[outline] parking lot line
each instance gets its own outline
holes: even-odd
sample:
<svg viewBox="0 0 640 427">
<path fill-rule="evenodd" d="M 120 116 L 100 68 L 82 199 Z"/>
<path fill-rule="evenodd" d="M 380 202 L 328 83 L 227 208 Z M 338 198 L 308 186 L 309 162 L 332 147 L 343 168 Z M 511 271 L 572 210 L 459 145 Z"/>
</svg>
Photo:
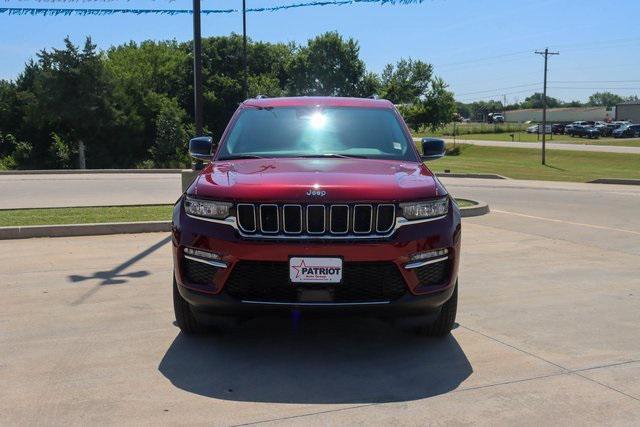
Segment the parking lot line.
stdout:
<svg viewBox="0 0 640 427">
<path fill-rule="evenodd" d="M 622 229 L 584 223 L 575 222 L 551 218 L 537 216 L 495 209 L 491 209 L 493 213 L 498 213 L 517 216 L 521 217 L 541 220 L 572 225 L 592 228 L 625 233 L 637 235 L 640 235 L 640 232 L 632 230 Z"/>
</svg>

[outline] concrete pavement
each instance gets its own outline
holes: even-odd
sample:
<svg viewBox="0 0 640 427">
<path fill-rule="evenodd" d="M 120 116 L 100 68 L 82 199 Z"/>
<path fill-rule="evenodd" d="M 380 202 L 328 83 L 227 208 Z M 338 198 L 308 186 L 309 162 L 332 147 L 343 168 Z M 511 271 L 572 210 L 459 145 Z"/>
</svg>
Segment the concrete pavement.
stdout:
<svg viewBox="0 0 640 427">
<path fill-rule="evenodd" d="M 495 187 L 505 181 L 452 179 L 445 182 L 454 194 L 487 200 L 497 212 L 464 221 L 458 326 L 446 340 L 423 339 L 374 319 L 303 319 L 297 326 L 285 319 L 257 319 L 220 336 L 191 338 L 181 335 L 172 323 L 170 242 L 166 234 L 40 239 L 0 242 L 0 349 L 0 370 L 3 380 L 0 414 L 3 425 L 66 424 L 349 425 L 523 425 L 640 425 L 640 254 L 640 192 L 630 187 L 545 183 L 536 188 L 510 181 L 508 187 Z"/>
</svg>

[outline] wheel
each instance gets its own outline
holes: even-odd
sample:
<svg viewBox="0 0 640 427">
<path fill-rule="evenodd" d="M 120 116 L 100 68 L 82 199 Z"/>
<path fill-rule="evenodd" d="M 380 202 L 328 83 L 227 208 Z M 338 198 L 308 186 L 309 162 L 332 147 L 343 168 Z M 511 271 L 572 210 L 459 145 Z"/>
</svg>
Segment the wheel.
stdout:
<svg viewBox="0 0 640 427">
<path fill-rule="evenodd" d="M 418 332 L 422 335 L 436 337 L 443 337 L 449 334 L 454 325 L 457 311 L 458 289 L 458 283 L 457 280 L 453 293 L 450 298 L 442 307 L 440 313 L 435 321 L 429 325 L 419 328 Z"/>
<path fill-rule="evenodd" d="M 176 322 L 181 331 L 186 334 L 195 334 L 203 332 L 203 328 L 194 315 L 191 305 L 180 295 L 174 273 L 173 282 L 173 303 Z"/>
</svg>

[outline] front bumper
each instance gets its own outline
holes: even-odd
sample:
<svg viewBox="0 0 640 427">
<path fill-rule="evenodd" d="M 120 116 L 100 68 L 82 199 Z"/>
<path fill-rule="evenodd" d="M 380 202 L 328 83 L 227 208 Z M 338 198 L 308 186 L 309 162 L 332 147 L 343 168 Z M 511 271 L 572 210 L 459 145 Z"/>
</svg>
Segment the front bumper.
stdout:
<svg viewBox="0 0 640 427">
<path fill-rule="evenodd" d="M 459 211 L 454 204 L 445 217 L 434 221 L 409 225 L 398 229 L 389 238 L 378 240 L 358 240 L 330 241 L 320 239 L 291 241 L 287 240 L 269 241 L 244 238 L 231 226 L 205 221 L 187 216 L 180 203 L 176 203 L 173 222 L 173 251 L 175 275 L 180 293 L 194 308 L 219 314 L 246 314 L 295 308 L 311 311 L 333 312 L 375 313 L 382 316 L 416 315 L 439 311 L 440 306 L 450 298 L 457 279 L 461 232 Z M 296 300 L 290 297 L 296 285 L 287 284 L 280 268 L 286 264 L 291 256 L 322 256 L 343 258 L 344 270 L 371 265 L 371 271 L 384 267 L 379 278 L 370 275 L 366 278 L 376 290 L 380 281 L 393 281 L 392 289 L 382 288 L 380 295 L 361 293 L 362 297 L 350 295 L 346 300 L 334 296 L 316 301 L 307 297 Z M 269 285 L 288 292 L 281 300 L 275 295 L 239 297 L 237 291 L 238 274 L 241 269 L 246 270 L 247 265 L 275 265 L 272 275 L 260 269 L 261 277 L 255 277 L 256 282 L 271 280 Z M 431 282 L 422 270 L 405 268 L 414 253 L 443 248 L 449 249 L 445 274 L 436 282 Z M 211 279 L 192 280 L 193 274 L 186 270 L 184 247 L 201 249 L 221 254 L 220 261 L 227 267 L 211 269 Z M 245 282 L 252 280 L 252 276 L 245 273 L 242 277 Z"/>
</svg>

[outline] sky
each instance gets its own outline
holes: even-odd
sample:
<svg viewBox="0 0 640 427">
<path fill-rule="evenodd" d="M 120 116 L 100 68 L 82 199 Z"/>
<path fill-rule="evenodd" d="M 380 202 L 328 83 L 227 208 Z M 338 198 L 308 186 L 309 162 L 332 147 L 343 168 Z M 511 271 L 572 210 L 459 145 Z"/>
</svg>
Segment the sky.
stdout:
<svg viewBox="0 0 640 427">
<path fill-rule="evenodd" d="M 248 14 L 248 34 L 253 40 L 304 43 L 310 38 L 327 31 L 335 31 L 359 41 L 361 57 L 370 71 L 380 72 L 386 64 L 407 57 L 433 63 L 435 74 L 447 82 L 459 101 L 467 102 L 496 99 L 517 102 L 543 87 L 543 58 L 533 52 L 547 47 L 561 54 L 549 58 L 548 95 L 567 101 L 576 100 L 585 101 L 594 92 L 607 90 L 625 96 L 640 94 L 640 0 L 634 0 L 491 0 L 425 0 L 422 4 L 405 5 L 357 4 L 342 6 L 314 7 Z M 67 35 L 79 45 L 89 35 L 101 50 L 128 41 L 175 39 L 179 41 L 190 40 L 192 35 L 192 15 L 166 16 L 115 15 L 102 17 L 82 16 L 11 16 L 0 14 L 0 79 L 16 79 L 27 61 L 41 48 L 62 47 L 62 40 Z M 161 8 L 189 9 L 191 0 L 116 0 L 97 2 L 83 0 L 59 2 L 24 0 L 0 0 L 0 7 Z M 242 32 L 241 13 L 202 16 L 202 36 L 223 35 Z M 202 9 L 241 8 L 241 0 L 202 0 Z M 309 0 L 247 0 L 248 8 L 304 2 Z"/>
</svg>

